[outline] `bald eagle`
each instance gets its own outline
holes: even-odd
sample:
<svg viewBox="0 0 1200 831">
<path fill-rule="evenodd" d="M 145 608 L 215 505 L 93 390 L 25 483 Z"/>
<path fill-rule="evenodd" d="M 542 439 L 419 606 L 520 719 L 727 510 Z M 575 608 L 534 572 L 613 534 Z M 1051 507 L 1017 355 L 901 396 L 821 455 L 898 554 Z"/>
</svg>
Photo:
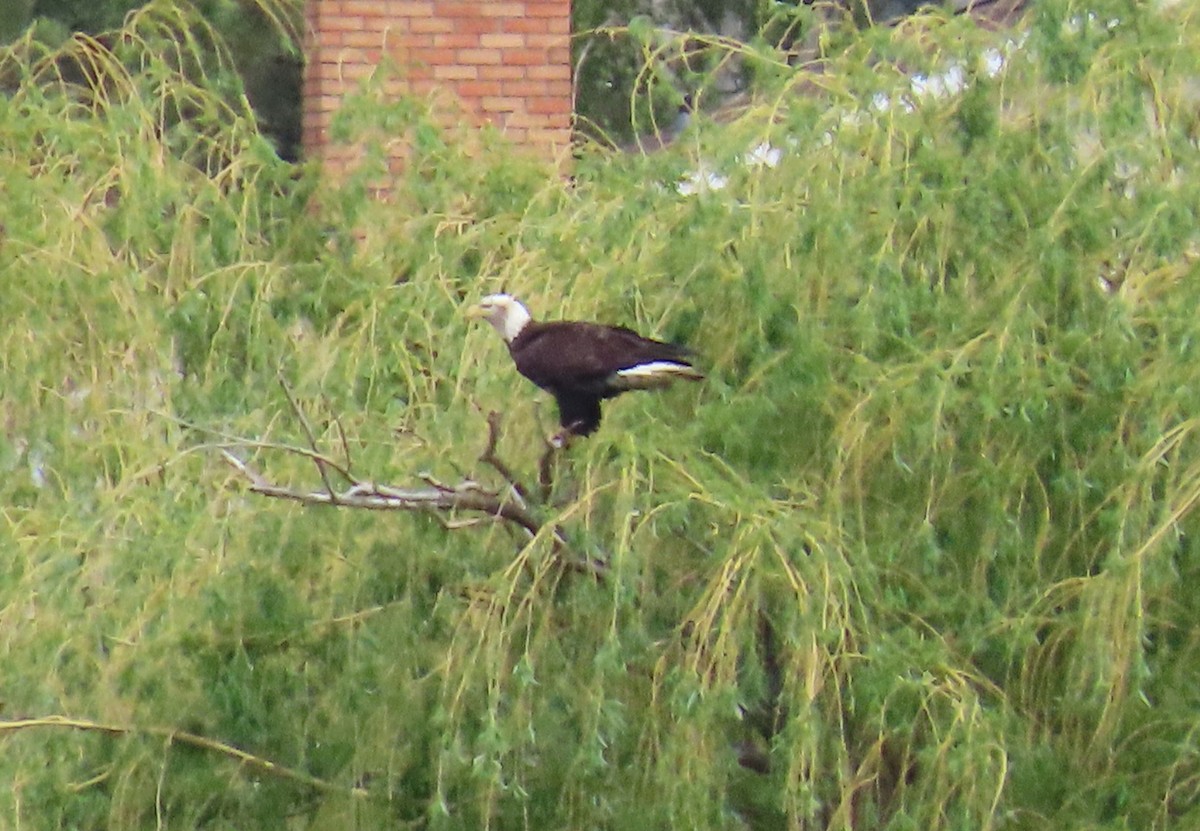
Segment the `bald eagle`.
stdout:
<svg viewBox="0 0 1200 831">
<path fill-rule="evenodd" d="M 535 322 L 525 307 L 511 295 L 495 294 L 485 298 L 472 309 L 472 316 L 486 319 L 504 339 L 519 373 L 554 396 L 559 410 L 560 422 L 566 434 L 584 436 L 594 433 L 601 420 L 600 401 L 631 390 L 664 388 L 676 379 L 699 381 L 705 376 L 688 361 L 689 350 L 684 347 L 643 337 L 627 328 L 580 321 Z"/>
</svg>

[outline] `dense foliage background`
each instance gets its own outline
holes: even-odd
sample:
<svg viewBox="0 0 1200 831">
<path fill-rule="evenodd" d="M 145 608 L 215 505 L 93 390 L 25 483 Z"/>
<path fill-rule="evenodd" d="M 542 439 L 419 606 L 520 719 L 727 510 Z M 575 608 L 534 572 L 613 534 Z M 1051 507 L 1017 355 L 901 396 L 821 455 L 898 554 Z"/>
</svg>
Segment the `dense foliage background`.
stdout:
<svg viewBox="0 0 1200 831">
<path fill-rule="evenodd" d="M 1046 0 L 1014 42 L 939 14 L 830 40 L 826 73 L 814 78 L 756 44 L 757 104 L 731 125 L 698 125 L 669 151 L 644 158 L 585 148 L 569 181 L 487 137 L 438 130 L 420 102 L 383 100 L 370 88 L 345 106 L 339 134 L 369 147 L 343 183 L 282 162 L 259 131 L 214 29 L 184 4 L 152 3 L 105 43 L 76 37 L 53 49 L 21 39 L 0 56 L 10 92 L 0 100 L 0 649 L 0 816 L 9 828 L 740 828 L 925 829 L 1194 828 L 1200 820 L 1200 647 L 1196 503 L 1200 496 L 1197 240 L 1200 24 L 1191 6 Z M 696 346 L 711 377 L 701 386 L 613 401 L 601 431 L 559 460 L 550 494 L 529 508 L 568 539 L 567 551 L 499 524 L 449 528 L 432 515 L 313 508 L 255 495 L 218 452 L 228 446 L 274 483 L 320 489 L 304 430 L 365 479 L 420 487 L 421 475 L 503 489 L 497 471 L 480 461 L 490 409 L 506 413 L 499 454 L 530 480 L 551 418 L 542 395 L 517 378 L 495 334 L 463 319 L 464 304 L 502 286 L 523 296 L 539 315 L 608 319 Z M 376 137 L 407 138 L 412 160 L 386 202 L 373 197 L 386 165 Z M 676 183 L 698 169 L 725 176 L 724 187 L 682 196 Z M 766 141 L 782 153 L 776 167 L 745 164 L 747 151 Z M 935 96 L 928 81 L 955 65 L 966 83 Z M 574 568 L 585 556 L 608 564 L 599 578 Z M 927 79 L 916 89 L 897 64 Z"/>
</svg>

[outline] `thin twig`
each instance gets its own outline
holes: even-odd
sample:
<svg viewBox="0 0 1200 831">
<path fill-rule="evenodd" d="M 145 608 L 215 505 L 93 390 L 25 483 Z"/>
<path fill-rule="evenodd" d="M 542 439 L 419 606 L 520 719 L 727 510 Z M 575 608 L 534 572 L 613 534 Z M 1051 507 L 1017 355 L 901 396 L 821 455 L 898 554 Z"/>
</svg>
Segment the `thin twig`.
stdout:
<svg viewBox="0 0 1200 831">
<path fill-rule="evenodd" d="M 353 467 L 350 445 L 343 425 L 340 416 L 335 416 L 333 420 L 336 427 L 344 458 L 345 458 L 345 467 L 347 471 Z M 332 409 L 328 407 L 328 402 L 326 402 L 327 408 Z"/>
<path fill-rule="evenodd" d="M 436 513 L 431 513 L 431 515 L 442 528 L 449 531 L 460 530 L 467 528 L 476 527 L 484 524 L 490 520 L 479 517 L 475 518 L 456 520 L 448 520 Z"/>
<path fill-rule="evenodd" d="M 333 469 L 350 482 L 356 481 L 348 467 L 321 453 L 311 449 L 283 443 L 249 439 L 181 418 L 169 413 L 152 409 L 148 412 L 159 418 L 190 430 L 204 433 L 221 440 L 217 442 L 193 445 L 177 454 L 176 459 L 181 458 L 189 453 L 204 452 L 214 447 L 223 448 L 244 448 L 249 447 L 262 450 L 276 450 L 305 457 L 315 462 L 319 460 Z"/>
<path fill-rule="evenodd" d="M 297 782 L 322 792 L 351 796 L 359 798 L 370 796 L 365 788 L 339 786 L 240 749 L 232 745 L 197 734 L 166 727 L 147 727 L 116 725 L 57 715 L 43 717 L 0 721 L 0 734 L 35 728 L 53 727 L 105 733 L 116 736 L 149 735 L 164 738 L 170 743 L 178 743 L 218 753 L 263 773 Z"/>
<path fill-rule="evenodd" d="M 473 480 L 465 479 L 457 485 L 451 485 L 441 481 L 432 476 L 433 475 L 426 471 L 416 475 L 419 479 L 437 490 L 448 493 L 452 493 L 467 490 L 473 490 L 486 495 L 495 497 L 499 495 L 492 491 L 486 489 L 481 485 Z"/>
<path fill-rule="evenodd" d="M 345 467 L 329 456 L 306 447 L 273 442 L 237 440 L 224 442 L 216 446 L 226 449 L 231 448 L 253 448 L 257 450 L 276 450 L 305 458 L 317 465 L 323 464 L 336 471 L 351 484 L 358 483 L 357 478 Z"/>
<path fill-rule="evenodd" d="M 298 403 L 282 373 L 278 374 L 278 381 L 289 403 L 297 417 L 306 436 L 310 447 L 317 456 L 314 461 L 327 491 L 332 495 L 334 491 L 327 469 L 320 456 L 315 436 L 306 416 Z"/>
<path fill-rule="evenodd" d="M 220 452 L 225 460 L 229 464 L 245 477 L 250 480 L 252 486 L 269 485 L 269 483 L 264 479 L 254 470 L 232 453 L 227 450 L 222 448 Z"/>
</svg>

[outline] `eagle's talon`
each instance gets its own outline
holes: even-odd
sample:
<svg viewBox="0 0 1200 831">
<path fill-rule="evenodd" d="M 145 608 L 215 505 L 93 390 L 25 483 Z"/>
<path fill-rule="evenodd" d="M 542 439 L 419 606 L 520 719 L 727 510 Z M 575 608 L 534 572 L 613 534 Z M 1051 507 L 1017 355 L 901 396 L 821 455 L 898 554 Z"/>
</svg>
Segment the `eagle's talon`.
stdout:
<svg viewBox="0 0 1200 831">
<path fill-rule="evenodd" d="M 547 442 L 550 447 L 556 450 L 561 450 L 567 448 L 573 439 L 579 436 L 583 435 L 578 429 L 583 426 L 583 421 L 576 421 L 565 427 L 561 430 L 550 436 Z"/>
</svg>

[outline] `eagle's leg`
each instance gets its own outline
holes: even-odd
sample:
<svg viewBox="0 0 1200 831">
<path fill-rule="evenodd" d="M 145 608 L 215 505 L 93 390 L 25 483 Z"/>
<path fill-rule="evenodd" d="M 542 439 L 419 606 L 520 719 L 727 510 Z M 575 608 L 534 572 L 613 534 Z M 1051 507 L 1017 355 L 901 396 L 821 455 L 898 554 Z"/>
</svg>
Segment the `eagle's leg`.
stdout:
<svg viewBox="0 0 1200 831">
<path fill-rule="evenodd" d="M 595 432 L 599 425 L 601 419 L 600 396 L 575 391 L 567 392 L 561 390 L 554 393 L 559 412 L 562 430 L 555 437 L 561 446 L 566 447 L 572 437 L 585 437 Z"/>
</svg>

